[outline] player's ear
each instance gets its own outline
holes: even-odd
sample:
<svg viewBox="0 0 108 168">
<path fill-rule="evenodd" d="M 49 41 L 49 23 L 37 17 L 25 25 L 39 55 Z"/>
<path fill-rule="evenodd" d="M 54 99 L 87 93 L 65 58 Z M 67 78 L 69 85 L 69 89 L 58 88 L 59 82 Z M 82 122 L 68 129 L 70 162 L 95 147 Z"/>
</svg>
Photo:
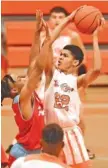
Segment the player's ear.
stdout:
<svg viewBox="0 0 108 168">
<path fill-rule="evenodd" d="M 73 66 L 76 67 L 79 65 L 79 60 L 74 60 L 73 62 Z"/>
</svg>

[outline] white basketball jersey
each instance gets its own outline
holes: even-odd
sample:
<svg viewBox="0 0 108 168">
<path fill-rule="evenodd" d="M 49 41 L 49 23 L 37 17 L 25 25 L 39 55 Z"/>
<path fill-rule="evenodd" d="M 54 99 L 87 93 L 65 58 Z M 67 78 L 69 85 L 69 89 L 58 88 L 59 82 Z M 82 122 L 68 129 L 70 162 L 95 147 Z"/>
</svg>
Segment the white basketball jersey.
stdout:
<svg viewBox="0 0 108 168">
<path fill-rule="evenodd" d="M 51 81 L 50 85 L 45 94 L 45 108 L 46 120 L 47 124 L 52 123 L 57 123 L 63 127 L 69 127 L 73 126 L 73 123 L 78 124 L 79 122 L 79 114 L 81 102 L 78 94 L 77 85 L 77 77 L 70 74 L 67 75 L 62 72 L 58 71 L 60 70 L 55 70 L 52 81 Z"/>
<path fill-rule="evenodd" d="M 50 155 L 46 156 L 48 157 L 42 157 L 40 154 L 40 158 L 38 155 L 38 159 L 33 159 L 26 161 L 25 162 L 25 157 L 21 157 L 14 161 L 11 167 L 12 168 L 68 168 L 68 166 L 63 164 L 63 163 L 59 161 L 59 159 L 54 156 Z"/>
</svg>

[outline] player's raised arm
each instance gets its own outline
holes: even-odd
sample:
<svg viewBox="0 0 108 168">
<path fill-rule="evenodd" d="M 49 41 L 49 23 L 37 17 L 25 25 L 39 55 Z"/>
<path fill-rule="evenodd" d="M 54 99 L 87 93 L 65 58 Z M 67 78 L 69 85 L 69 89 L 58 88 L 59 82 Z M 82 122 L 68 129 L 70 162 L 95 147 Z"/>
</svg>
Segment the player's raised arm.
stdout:
<svg viewBox="0 0 108 168">
<path fill-rule="evenodd" d="M 32 95 L 34 91 L 39 85 L 41 78 L 42 73 L 46 66 L 47 58 L 47 54 L 44 53 L 44 45 L 46 44 L 47 40 L 46 41 L 41 49 L 39 54 L 36 58 L 36 60 L 33 66 L 32 71 L 30 71 L 30 73 L 26 82 L 21 91 L 20 96 L 20 106 L 23 117 L 26 119 L 30 118 L 30 117 L 32 113 L 32 107 L 31 103 Z"/>
<path fill-rule="evenodd" d="M 98 27 L 93 34 L 93 47 L 94 51 L 93 58 L 93 68 L 86 73 L 88 74 L 81 75 L 78 79 L 78 87 L 82 86 L 85 87 L 86 87 L 94 81 L 99 75 L 101 70 L 101 66 L 102 62 L 101 61 L 101 57 L 99 48 L 98 39 L 98 32 L 100 27 Z M 104 21 L 102 17 L 101 22 L 101 27 L 104 23 Z"/>
<path fill-rule="evenodd" d="M 43 51 L 47 58 L 47 62 L 45 70 L 46 76 L 46 88 L 47 88 L 52 78 L 53 74 L 54 67 L 53 62 L 53 55 L 52 48 L 52 44 L 57 38 L 60 34 L 60 33 L 71 20 L 72 22 L 76 11 L 75 11 L 72 13 L 62 21 L 62 23 L 58 25 L 52 33 L 50 33 L 50 32 L 47 25 L 46 26 L 46 40 L 44 41 L 45 45 L 44 43 Z"/>
<path fill-rule="evenodd" d="M 44 41 L 43 46 L 41 50 L 41 54 L 43 54 L 47 60 L 45 66 L 45 70 L 44 68 L 45 72 L 46 80 L 46 84 L 45 88 L 47 89 L 49 85 L 53 75 L 54 66 L 53 61 L 53 54 L 51 42 L 51 34 L 47 24 L 43 19 L 43 21 L 46 33 L 46 39 Z"/>
<path fill-rule="evenodd" d="M 36 13 L 36 19 L 35 30 L 33 42 L 30 53 L 29 63 L 28 72 L 27 73 L 29 77 L 30 72 L 33 68 L 36 60 L 36 58 L 39 54 L 40 50 L 40 33 L 43 26 L 42 21 L 42 17 L 43 15 L 41 11 L 39 10 L 37 10 Z"/>
<path fill-rule="evenodd" d="M 53 31 L 51 37 L 51 44 L 57 39 L 63 29 L 67 26 L 69 22 L 73 22 L 75 14 L 76 13 L 78 9 L 77 9 L 70 14 L 70 15 L 65 18 L 64 19 Z"/>
<path fill-rule="evenodd" d="M 54 31 L 50 34 L 47 24 L 46 27 L 46 39 L 45 44 L 43 50 L 44 50 L 44 54 L 47 55 L 47 62 L 45 70 L 46 74 L 46 88 L 47 88 L 52 78 L 53 74 L 54 67 L 53 62 L 53 57 L 52 48 L 52 44 L 57 38 L 60 34 L 60 33 L 70 21 L 73 21 L 74 16 L 76 12 L 76 10 L 73 12 L 67 17 L 63 20 L 61 24 L 56 27 Z"/>
</svg>

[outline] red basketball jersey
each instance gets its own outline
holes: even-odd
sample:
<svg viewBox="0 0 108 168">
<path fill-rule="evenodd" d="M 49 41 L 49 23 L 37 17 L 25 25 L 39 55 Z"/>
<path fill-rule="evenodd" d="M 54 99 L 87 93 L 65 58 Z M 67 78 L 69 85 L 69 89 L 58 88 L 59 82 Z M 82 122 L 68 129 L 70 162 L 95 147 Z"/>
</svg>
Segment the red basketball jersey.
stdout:
<svg viewBox="0 0 108 168">
<path fill-rule="evenodd" d="M 43 106 L 40 100 L 36 94 L 35 92 L 34 95 L 34 99 L 33 112 L 31 118 L 28 120 L 24 120 L 24 118 L 22 116 L 19 104 L 19 95 L 14 98 L 12 106 L 14 113 L 14 117 L 17 125 L 19 129 L 19 133 L 17 134 L 16 138 L 18 142 L 19 143 L 23 145 L 25 149 L 31 150 L 38 149 L 41 147 L 40 144 L 40 142 L 42 130 L 44 126 L 44 119 Z"/>
</svg>

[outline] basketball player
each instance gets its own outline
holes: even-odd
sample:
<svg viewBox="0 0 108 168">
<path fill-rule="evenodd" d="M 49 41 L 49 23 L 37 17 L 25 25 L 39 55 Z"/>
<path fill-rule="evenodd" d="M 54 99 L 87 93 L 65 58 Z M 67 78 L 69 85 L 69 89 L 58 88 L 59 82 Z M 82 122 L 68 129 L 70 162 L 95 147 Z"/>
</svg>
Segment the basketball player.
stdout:
<svg viewBox="0 0 108 168">
<path fill-rule="evenodd" d="M 29 70 L 28 75 L 25 79 L 21 77 L 16 79 L 16 80 L 11 77 L 13 76 L 7 75 L 4 79 L 4 83 L 6 83 L 8 92 L 8 97 L 10 96 L 13 100 L 12 108 L 13 108 L 15 120 L 17 125 L 19 129 L 19 132 L 16 137 L 17 141 L 17 142 L 12 148 L 10 152 L 9 162 L 10 166 L 12 162 L 17 158 L 21 156 L 24 156 L 31 153 L 39 153 L 41 148 L 40 141 L 42 129 L 44 125 L 44 119 L 43 114 L 44 116 L 43 109 L 43 105 L 38 96 L 36 92 L 34 92 L 36 88 L 38 88 L 40 84 L 40 79 L 42 75 L 44 69 L 46 65 L 46 57 L 44 57 L 44 48 L 47 42 L 47 39 L 37 56 L 33 62 L 32 69 Z M 40 34 L 41 28 L 43 26 L 45 27 L 40 11 L 37 11 L 37 19 L 38 21 L 36 27 L 37 25 L 37 35 L 36 33 L 37 39 L 37 43 L 39 43 L 40 39 Z M 42 22 L 41 26 L 40 25 L 40 21 Z"/>
<path fill-rule="evenodd" d="M 98 43 L 98 29 L 94 32 L 93 36 L 93 40 L 94 54 L 93 58 L 94 62 L 93 66 L 94 67 L 85 74 L 79 76 L 75 76 L 76 72 L 76 67 L 77 67 L 82 63 L 84 56 L 83 52 L 82 51 L 78 46 L 74 45 L 66 45 L 61 52 L 59 58 L 58 62 L 58 66 L 56 69 L 52 69 L 50 73 L 52 80 L 49 87 L 46 92 L 45 101 L 46 118 L 46 122 L 47 124 L 51 123 L 55 123 L 54 122 L 58 124 L 63 128 L 64 132 L 64 143 L 65 143 L 63 151 L 64 153 L 64 157 L 68 165 L 74 166 L 78 168 L 86 168 L 90 166 L 89 158 L 85 147 L 83 138 L 79 127 L 78 127 L 80 112 L 80 108 L 81 104 L 80 99 L 78 93 L 78 89 L 82 87 L 86 87 L 91 83 L 99 76 L 101 67 L 101 60 L 99 48 Z M 48 52 L 49 52 L 49 56 L 52 57 L 51 52 L 51 47 L 53 40 L 55 40 L 62 29 L 68 24 L 70 20 L 72 21 L 75 13 L 73 13 L 73 18 L 72 16 L 72 15 L 65 18 L 62 22 L 53 33 L 49 41 L 49 50 L 47 49 L 46 48 L 45 52 L 48 56 Z"/>
<path fill-rule="evenodd" d="M 72 27 L 71 30 L 68 25 L 62 30 L 62 31 L 59 36 L 54 42 L 52 46 L 53 50 L 53 54 L 55 59 L 56 60 L 59 55 L 61 50 L 65 45 L 72 44 L 80 47 L 82 50 L 85 56 L 85 49 L 81 39 L 78 33 L 73 30 L 72 31 Z M 50 29 L 54 30 L 63 20 L 67 15 L 68 17 L 68 12 L 62 7 L 57 6 L 53 8 L 50 11 L 50 16 L 48 24 L 50 27 Z M 86 57 L 84 57 L 83 64 L 80 65 L 76 70 L 76 74 L 81 75 L 81 74 L 85 74 L 87 71 L 85 64 L 86 62 Z M 85 92 L 83 89 L 80 89 L 80 93 L 81 97 L 79 98 L 83 99 L 84 98 Z M 83 120 L 84 119 L 82 119 L 80 124 L 82 129 L 83 133 L 84 131 L 84 127 L 82 127 L 84 125 Z"/>
<path fill-rule="evenodd" d="M 53 53 L 55 60 L 56 60 L 60 53 L 60 51 L 65 45 L 72 44 L 80 47 L 82 50 L 84 54 L 84 59 L 82 64 L 77 68 L 76 69 L 76 74 L 79 75 L 85 74 L 87 71 L 86 65 L 84 64 L 86 64 L 86 60 L 85 49 L 82 41 L 78 33 L 74 30 L 71 29 L 75 27 L 66 26 L 66 28 L 61 32 L 59 37 L 55 40 L 52 46 L 53 48 Z M 50 11 L 49 25 L 52 30 L 56 28 L 62 21 L 67 15 L 68 17 L 68 12 L 62 7 L 57 6 L 53 8 Z M 79 91 L 81 101 L 85 100 L 85 96 L 86 90 L 84 88 L 80 88 Z M 83 132 L 84 135 L 85 129 L 85 124 L 83 120 L 83 115 L 82 115 L 79 126 L 80 126 L 80 127 Z M 90 159 L 92 159 L 96 156 L 88 149 L 87 149 Z"/>
<path fill-rule="evenodd" d="M 63 132 L 62 128 L 59 125 L 55 124 L 50 124 L 46 126 L 45 127 L 42 132 L 42 141 L 41 139 L 42 149 L 43 149 L 41 154 L 32 154 L 25 157 L 22 157 L 18 159 L 12 164 L 11 168 L 30 168 L 30 167 L 34 168 L 38 167 L 39 168 L 67 168 L 69 167 L 64 164 L 58 158 L 59 154 L 64 145 L 63 138 L 64 133 Z"/>
<path fill-rule="evenodd" d="M 27 75 L 25 75 L 26 74 L 16 77 L 18 76 L 13 75 L 13 73 L 10 77 L 8 74 L 7 79 L 5 77 L 4 80 L 2 82 L 4 90 L 3 88 L 2 91 L 2 102 L 3 100 L 3 99 L 10 96 L 10 89 L 6 86 L 7 84 L 7 80 L 9 80 L 11 84 L 11 86 L 13 82 L 17 80 L 25 80 L 28 75 L 29 78 L 29 75 L 32 71 L 34 69 L 34 65 L 36 61 L 36 57 L 39 55 L 40 51 L 40 33 L 43 28 L 42 24 L 44 24 L 44 28 L 45 27 L 44 20 L 42 20 L 43 15 L 41 11 L 38 11 L 37 15 L 36 13 L 36 25 L 34 37 L 33 42 L 30 53 L 29 64 L 29 66 L 27 71 Z M 42 102 L 44 98 L 45 79 L 45 75 L 43 73 L 42 75 L 42 81 L 41 79 L 38 87 L 37 89 L 36 87 L 36 92 L 41 100 Z M 13 145 L 16 146 L 17 141 L 15 138 L 12 142 L 11 146 L 10 144 L 6 151 L 8 153 L 10 153 L 10 151 L 13 146 Z"/>
<path fill-rule="evenodd" d="M 53 53 L 54 51 L 53 55 L 56 60 L 60 53 L 60 51 L 65 45 L 70 44 L 76 45 L 80 47 L 85 54 L 85 49 L 81 39 L 79 35 L 75 30 L 75 24 L 73 28 L 72 25 L 71 28 L 67 25 L 60 34 L 60 36 L 54 41 L 53 46 Z M 57 6 L 53 8 L 50 11 L 50 15 L 48 24 L 51 30 L 53 31 L 62 21 L 67 15 L 68 17 L 68 13 L 64 8 Z M 83 62 L 83 64 L 86 60 L 86 57 Z M 69 24 L 71 25 L 73 24 Z M 85 69 L 85 66 L 84 67 Z"/>
</svg>

